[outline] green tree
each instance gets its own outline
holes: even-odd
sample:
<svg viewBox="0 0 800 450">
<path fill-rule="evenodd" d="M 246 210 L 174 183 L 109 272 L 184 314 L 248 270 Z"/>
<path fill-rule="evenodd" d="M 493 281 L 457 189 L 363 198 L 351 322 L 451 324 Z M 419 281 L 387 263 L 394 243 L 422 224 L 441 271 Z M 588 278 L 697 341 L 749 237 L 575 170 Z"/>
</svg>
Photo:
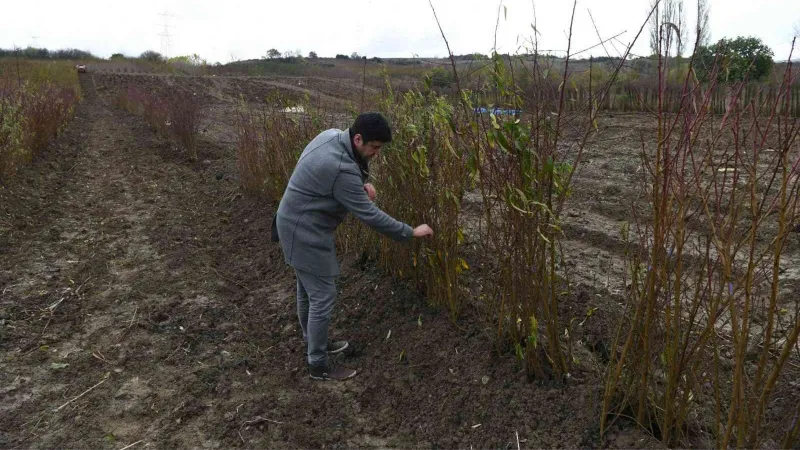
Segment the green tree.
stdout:
<svg viewBox="0 0 800 450">
<path fill-rule="evenodd" d="M 174 63 L 181 63 L 193 66 L 203 66 L 207 65 L 206 60 L 202 58 L 197 54 L 190 55 L 177 56 L 169 59 L 169 62 Z"/>
<path fill-rule="evenodd" d="M 721 39 L 715 45 L 699 47 L 695 56 L 695 69 L 701 80 L 708 81 L 715 63 L 719 65 L 717 75 L 717 82 L 740 81 L 745 79 L 758 81 L 766 78 L 770 75 L 773 65 L 773 51 L 759 39 L 754 37 L 740 37 L 733 39 Z"/>
<path fill-rule="evenodd" d="M 427 74 L 430 84 L 434 87 L 442 88 L 447 87 L 454 82 L 454 78 L 453 73 L 441 67 L 436 67 Z"/>
<path fill-rule="evenodd" d="M 278 50 L 274 48 L 267 50 L 267 58 L 271 59 L 280 58 L 282 53 Z"/>
<path fill-rule="evenodd" d="M 142 53 L 139 58 L 150 62 L 157 63 L 162 63 L 166 61 L 165 57 L 159 53 L 153 50 L 149 50 Z"/>
<path fill-rule="evenodd" d="M 309 60 L 310 59 L 314 59 L 318 58 L 318 56 L 316 52 L 314 51 L 310 51 L 308 55 Z"/>
</svg>

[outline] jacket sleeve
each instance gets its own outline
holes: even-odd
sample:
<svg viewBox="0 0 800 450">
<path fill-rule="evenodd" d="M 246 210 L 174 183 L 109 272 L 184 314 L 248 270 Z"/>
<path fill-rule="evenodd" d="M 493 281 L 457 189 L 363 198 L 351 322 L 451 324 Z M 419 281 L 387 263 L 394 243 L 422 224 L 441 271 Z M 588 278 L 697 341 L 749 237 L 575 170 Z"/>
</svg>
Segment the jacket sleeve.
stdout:
<svg viewBox="0 0 800 450">
<path fill-rule="evenodd" d="M 354 216 L 372 229 L 396 241 L 405 241 L 412 237 L 413 231 L 410 226 L 393 218 L 380 209 L 369 199 L 362 182 L 360 175 L 347 170 L 341 170 L 335 180 L 333 186 L 333 196 L 339 202 Z"/>
</svg>

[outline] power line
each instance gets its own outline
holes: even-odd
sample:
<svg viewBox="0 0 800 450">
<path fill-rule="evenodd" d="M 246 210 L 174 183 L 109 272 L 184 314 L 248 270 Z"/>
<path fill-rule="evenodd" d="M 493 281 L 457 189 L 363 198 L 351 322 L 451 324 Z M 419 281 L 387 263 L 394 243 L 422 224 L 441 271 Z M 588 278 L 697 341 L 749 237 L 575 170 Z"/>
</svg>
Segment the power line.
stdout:
<svg viewBox="0 0 800 450">
<path fill-rule="evenodd" d="M 162 32 L 158 34 L 161 38 L 160 41 L 161 45 L 160 49 L 160 53 L 167 58 L 171 50 L 171 38 L 169 20 L 175 16 L 167 11 L 168 10 L 164 10 L 164 13 L 157 14 L 163 18 L 163 24 L 160 25 L 164 27 L 163 28 Z"/>
</svg>

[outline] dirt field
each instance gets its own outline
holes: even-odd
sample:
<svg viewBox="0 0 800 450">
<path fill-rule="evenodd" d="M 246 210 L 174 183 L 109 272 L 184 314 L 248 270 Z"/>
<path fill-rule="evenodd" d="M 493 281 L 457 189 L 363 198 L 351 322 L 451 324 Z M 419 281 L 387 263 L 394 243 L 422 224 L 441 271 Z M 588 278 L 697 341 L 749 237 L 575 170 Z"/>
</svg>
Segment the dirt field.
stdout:
<svg viewBox="0 0 800 450">
<path fill-rule="evenodd" d="M 578 317 L 594 306 L 600 310 L 579 331 L 578 365 L 567 387 L 529 383 L 510 355 L 496 355 L 476 313 L 469 307 L 456 325 L 416 294 L 351 259 L 344 262 L 332 334 L 349 340 L 353 348 L 339 359 L 362 373 L 346 383 L 319 383 L 308 380 L 303 346 L 295 313 L 293 273 L 284 266 L 279 248 L 268 240 L 274 206 L 242 196 L 237 183 L 232 112 L 238 91 L 255 98 L 276 85 L 248 79 L 194 80 L 211 109 L 196 163 L 192 162 L 134 116 L 111 107 L 112 88 L 130 80 L 143 85 L 173 81 L 150 76 L 87 74 L 80 79 L 86 96 L 72 122 L 44 156 L 0 188 L 0 446 L 35 448 L 130 448 L 327 447 L 481 448 L 552 447 L 660 447 L 657 441 L 626 422 L 601 441 L 598 434 L 602 374 L 597 363 L 615 318 L 614 285 L 622 269 L 618 237 L 620 221 L 629 218 L 627 202 L 638 192 L 630 174 L 636 172 L 639 134 L 651 126 L 640 116 L 603 117 L 606 137 L 591 154 L 578 188 L 585 199 L 571 210 L 564 251 L 579 252 L 574 271 L 575 295 L 566 308 Z M 799 262 L 796 241 L 789 256 Z"/>
</svg>

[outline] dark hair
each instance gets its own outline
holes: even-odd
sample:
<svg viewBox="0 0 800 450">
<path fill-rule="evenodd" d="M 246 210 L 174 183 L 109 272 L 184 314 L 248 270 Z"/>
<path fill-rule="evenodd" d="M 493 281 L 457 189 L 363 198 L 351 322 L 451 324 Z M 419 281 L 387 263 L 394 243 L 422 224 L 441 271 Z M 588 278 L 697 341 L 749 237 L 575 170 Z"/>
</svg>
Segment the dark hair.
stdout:
<svg viewBox="0 0 800 450">
<path fill-rule="evenodd" d="M 377 141 L 384 143 L 389 143 L 392 139 L 391 129 L 388 120 L 382 114 L 375 112 L 369 112 L 365 113 L 361 113 L 356 119 L 350 129 L 351 138 L 357 134 L 361 135 L 364 142 Z"/>
</svg>

